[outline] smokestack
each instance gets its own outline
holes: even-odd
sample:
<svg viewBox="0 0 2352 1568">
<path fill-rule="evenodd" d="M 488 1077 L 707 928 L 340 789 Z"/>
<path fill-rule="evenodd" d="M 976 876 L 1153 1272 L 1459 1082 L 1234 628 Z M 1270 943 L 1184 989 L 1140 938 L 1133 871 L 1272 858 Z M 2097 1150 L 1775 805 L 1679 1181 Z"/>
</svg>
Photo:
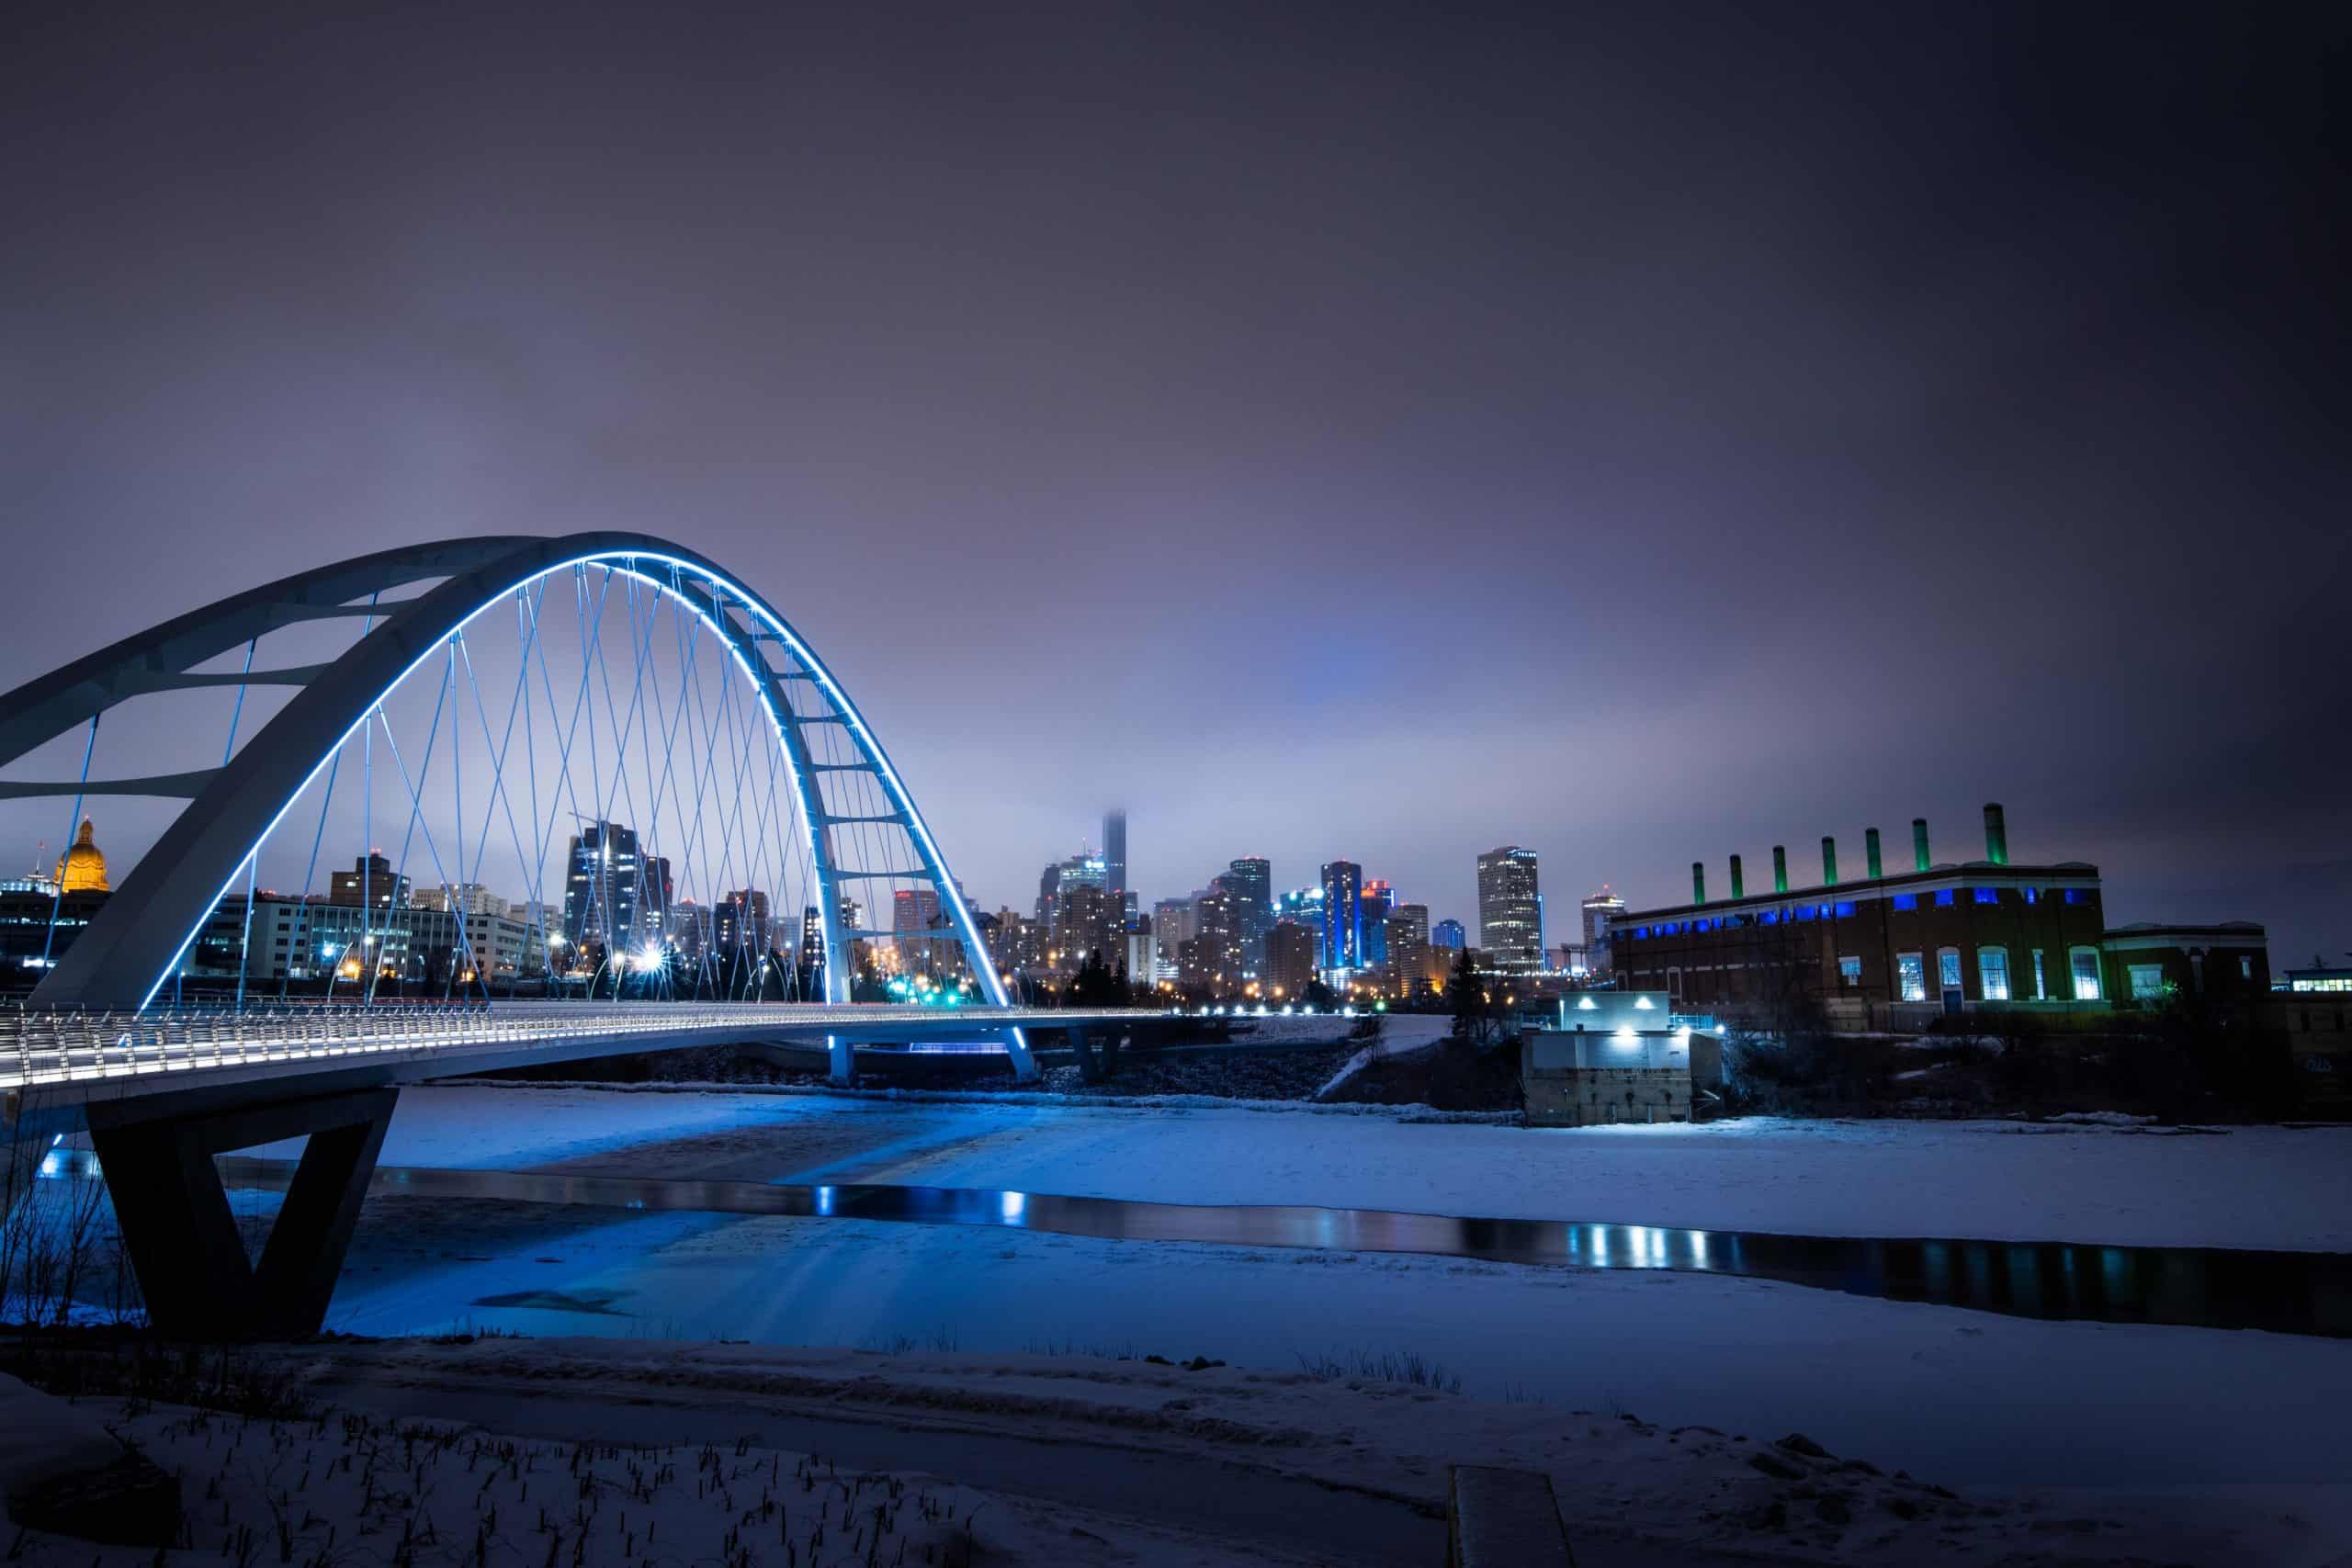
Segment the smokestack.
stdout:
<svg viewBox="0 0 2352 1568">
<path fill-rule="evenodd" d="M 1693 905 L 1703 905 L 1706 901 L 1703 863 L 1695 861 L 1691 865 L 1693 897 Z"/>
<path fill-rule="evenodd" d="M 1987 860 L 1996 866 L 2009 863 L 2003 808 L 1998 803 L 1987 803 L 1984 808 L 1984 817 Z"/>
<path fill-rule="evenodd" d="M 1915 818 L 1913 825 L 1916 869 L 1920 872 L 1930 870 L 1930 860 L 1927 821 L 1923 818 Z"/>
<path fill-rule="evenodd" d="M 1883 875 L 1880 830 L 1875 828 L 1866 829 L 1866 857 L 1868 875 L 1872 880 L 1879 880 Z"/>
<path fill-rule="evenodd" d="M 1833 836 L 1824 836 L 1821 841 L 1822 847 L 1824 886 L 1835 886 L 1838 881 L 1836 841 Z"/>
<path fill-rule="evenodd" d="M 1785 846 L 1774 846 L 1773 852 L 1775 894 L 1787 894 L 1788 886 Z"/>
<path fill-rule="evenodd" d="M 1736 900 L 1744 897 L 1744 880 L 1741 857 L 1734 853 L 1729 860 L 1731 897 Z"/>
</svg>

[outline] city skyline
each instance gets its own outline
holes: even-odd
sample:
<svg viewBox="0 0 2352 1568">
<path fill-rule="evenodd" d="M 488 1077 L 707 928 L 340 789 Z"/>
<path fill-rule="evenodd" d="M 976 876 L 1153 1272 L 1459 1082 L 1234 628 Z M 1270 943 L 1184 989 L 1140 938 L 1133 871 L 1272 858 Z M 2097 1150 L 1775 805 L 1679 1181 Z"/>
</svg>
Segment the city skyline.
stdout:
<svg viewBox="0 0 2352 1568">
<path fill-rule="evenodd" d="M 0 404 L 0 490 L 80 586 L 14 596 L 0 637 L 10 682 L 270 575 L 428 536 L 639 526 L 729 562 L 771 592 L 871 713 L 967 887 L 1014 906 L 1037 858 L 1116 801 L 1133 815 L 1137 889 L 1186 890 L 1237 854 L 1266 854 L 1287 886 L 1344 854 L 1440 910 L 1470 912 L 1476 853 L 1522 842 L 1575 893 L 1607 879 L 1638 906 L 1672 899 L 1690 864 L 1919 816 L 1963 826 L 1984 799 L 2016 802 L 2042 848 L 2100 864 L 2119 919 L 2256 918 L 2284 952 L 2342 951 L 2352 825 L 2329 600 L 2352 563 L 2324 322 L 2341 313 L 2307 258 L 2339 252 L 2345 212 L 2304 81 L 2256 17 L 2208 17 L 2191 51 L 2075 17 L 1996 11 L 1936 24 L 1890 9 L 1800 26 L 1735 7 L 1591 21 L 1504 7 L 1463 20 L 1302 7 L 1240 17 L 947 15 L 904 31 L 847 13 L 690 30 L 628 17 L 564 40 L 577 69 L 543 74 L 548 38 L 494 5 L 367 45 L 371 115 L 322 113 L 319 94 L 354 68 L 333 29 L 159 12 L 149 48 L 113 50 L 62 12 L 30 17 L 0 69 L 15 243 L 0 253 L 0 296 L 42 303 L 11 322 Z M 173 807 L 126 798 L 107 807 L 116 854 L 135 862 Z M 62 848 L 66 812 L 3 802 L 0 846 Z M 612 132 L 616 83 L 660 135 Z M 1510 615 L 1510 680 L 1482 656 Z M 1419 62 L 1408 113 L 1385 62 Z"/>
</svg>

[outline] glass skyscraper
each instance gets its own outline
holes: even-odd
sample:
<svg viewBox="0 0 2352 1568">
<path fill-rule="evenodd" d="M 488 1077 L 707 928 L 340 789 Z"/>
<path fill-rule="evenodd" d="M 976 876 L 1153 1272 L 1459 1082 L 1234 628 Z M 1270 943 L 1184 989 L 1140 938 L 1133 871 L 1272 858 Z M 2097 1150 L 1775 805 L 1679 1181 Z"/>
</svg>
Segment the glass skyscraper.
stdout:
<svg viewBox="0 0 2352 1568">
<path fill-rule="evenodd" d="M 1322 865 L 1321 872 L 1325 919 L 1320 967 L 1325 969 L 1355 970 L 1365 966 L 1362 899 L 1363 883 L 1362 867 L 1354 863 L 1337 861 Z"/>
<path fill-rule="evenodd" d="M 1517 846 L 1502 846 L 1477 857 L 1480 945 L 1490 966 L 1503 972 L 1532 972 L 1544 968 L 1542 913 L 1535 852 Z"/>
</svg>

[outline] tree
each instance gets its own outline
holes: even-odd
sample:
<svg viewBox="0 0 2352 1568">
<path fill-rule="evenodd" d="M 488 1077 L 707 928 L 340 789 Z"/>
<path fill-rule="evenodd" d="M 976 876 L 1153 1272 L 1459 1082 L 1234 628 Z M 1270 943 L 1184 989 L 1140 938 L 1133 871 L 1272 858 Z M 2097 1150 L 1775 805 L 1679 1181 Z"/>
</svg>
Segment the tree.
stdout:
<svg viewBox="0 0 2352 1568">
<path fill-rule="evenodd" d="M 1502 1033 L 1502 1006 L 1494 998 L 1470 948 L 1464 947 L 1457 957 L 1446 988 L 1453 1016 L 1453 1037 L 1482 1048 L 1492 1044 Z"/>
<path fill-rule="evenodd" d="M 1125 1005 L 1127 999 L 1125 981 L 1107 965 L 1100 949 L 1091 952 L 1072 980 L 1069 998 L 1069 1005 L 1091 1008 L 1114 1008 Z"/>
</svg>

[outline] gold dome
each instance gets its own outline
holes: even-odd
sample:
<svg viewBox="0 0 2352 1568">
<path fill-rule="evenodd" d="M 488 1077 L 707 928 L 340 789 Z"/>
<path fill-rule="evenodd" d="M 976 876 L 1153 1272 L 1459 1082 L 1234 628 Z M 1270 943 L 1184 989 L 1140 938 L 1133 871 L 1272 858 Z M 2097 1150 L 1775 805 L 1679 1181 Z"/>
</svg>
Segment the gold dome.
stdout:
<svg viewBox="0 0 2352 1568">
<path fill-rule="evenodd" d="M 86 891 L 109 892 L 105 858 L 94 842 L 94 823 L 85 816 L 74 843 L 57 863 L 55 878 L 62 894 Z"/>
</svg>

